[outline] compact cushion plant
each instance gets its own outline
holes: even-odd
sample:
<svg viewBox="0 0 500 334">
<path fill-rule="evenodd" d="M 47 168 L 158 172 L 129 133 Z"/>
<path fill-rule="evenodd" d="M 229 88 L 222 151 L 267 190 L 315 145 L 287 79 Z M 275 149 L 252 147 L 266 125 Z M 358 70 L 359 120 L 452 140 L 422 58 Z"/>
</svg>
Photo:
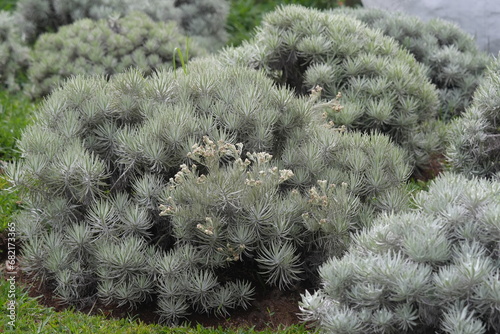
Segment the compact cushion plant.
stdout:
<svg viewBox="0 0 500 334">
<path fill-rule="evenodd" d="M 320 267 L 322 287 L 314 293 L 307 292 L 302 296 L 301 308 L 304 319 L 315 322 L 324 333 L 422 333 L 434 332 L 445 333 L 497 333 L 500 329 L 500 288 L 498 251 L 500 236 L 500 206 L 500 182 L 476 178 L 468 179 L 465 175 L 447 173 L 440 176 L 430 184 L 429 190 L 418 193 L 415 199 L 416 208 L 404 213 L 382 215 L 368 228 L 357 234 L 348 252 L 342 258 L 332 258 Z"/>
<path fill-rule="evenodd" d="M 222 55 L 228 63 L 238 63 L 254 68 L 261 69 L 278 83 L 293 88 L 299 96 L 306 94 L 317 86 L 322 88 L 322 96 L 326 101 L 335 98 L 340 91 L 342 108 L 324 104 L 327 117 L 337 125 L 341 125 L 366 132 L 377 131 L 387 134 L 396 142 L 408 150 L 416 166 L 423 167 L 428 163 L 431 156 L 442 149 L 438 135 L 431 131 L 426 132 L 422 125 L 428 122 L 432 122 L 439 107 L 437 91 L 428 79 L 426 67 L 418 62 L 392 38 L 383 36 L 381 32 L 370 29 L 352 17 L 292 5 L 281 7 L 266 15 L 252 39 L 239 47 L 226 49 Z"/>
<path fill-rule="evenodd" d="M 144 12 L 154 20 L 163 22 L 175 21 L 183 31 L 183 33 L 195 38 L 207 48 L 214 49 L 222 47 L 227 37 L 225 29 L 225 24 L 229 11 L 229 2 L 225 0 L 183 0 L 179 1 L 169 0 L 140 1 L 130 0 L 96 0 L 92 1 L 80 0 L 19 0 L 16 6 L 16 15 L 19 21 L 19 25 L 28 41 L 33 42 L 44 32 L 56 32 L 62 26 L 70 24 L 80 19 L 87 18 L 95 20 L 129 15 L 131 12 L 138 11 Z"/>
<path fill-rule="evenodd" d="M 304 221 L 311 231 L 329 231 L 336 238 L 338 234 L 347 234 L 354 225 L 358 228 L 370 224 L 377 214 L 384 211 L 398 211 L 406 209 L 408 205 L 408 195 L 403 186 L 411 173 L 408 154 L 402 149 L 394 145 L 388 136 L 379 134 L 368 135 L 325 126 L 311 128 L 307 133 L 296 132 L 286 144 L 281 159 L 283 166 L 293 171 L 294 175 L 285 184 L 317 196 L 316 192 L 311 193 L 311 187 L 317 187 L 315 191 L 321 189 L 321 197 L 332 191 L 327 189 L 331 185 L 335 185 L 340 188 L 345 187 L 346 196 L 337 194 L 337 200 L 330 203 L 324 203 L 316 208 L 326 214 L 331 216 L 331 221 L 321 223 L 306 216 Z M 325 260 L 332 250 L 336 255 L 343 251 L 342 247 L 330 246 L 326 245 L 322 250 Z M 344 233 L 335 230 L 335 224 L 345 224 Z M 319 180 L 326 183 L 321 187 L 317 189 Z"/>
<path fill-rule="evenodd" d="M 447 159 L 450 169 L 470 176 L 474 175 L 486 177 L 500 176 L 500 129 L 499 125 L 500 121 L 500 101 L 499 97 L 500 89 L 500 62 L 497 58 L 489 67 L 485 74 L 485 78 L 481 82 L 474 95 L 472 103 L 463 115 L 452 122 L 449 128 L 448 137 L 448 146 L 446 152 Z"/>
<path fill-rule="evenodd" d="M 33 48 L 31 63 L 28 72 L 30 84 L 25 87 L 25 91 L 32 97 L 39 97 L 47 94 L 70 76 L 81 74 L 88 74 L 111 75 L 122 72 L 131 67 L 139 69 L 146 75 L 163 68 L 173 67 L 174 63 L 180 67 L 188 58 L 208 53 L 205 49 L 189 39 L 180 32 L 175 22 L 155 22 L 142 12 L 134 12 L 128 16 L 118 19 L 111 19 L 94 21 L 89 19 L 83 19 L 69 25 L 60 28 L 57 33 L 47 33 L 40 36 Z"/>
<path fill-rule="evenodd" d="M 170 322 L 186 314 L 187 306 L 199 311 L 221 312 L 234 306 L 245 306 L 253 292 L 246 282 L 236 279 L 224 285 L 218 281 L 212 264 L 200 262 L 200 249 L 181 245 L 172 233 L 172 222 L 166 217 L 159 217 L 159 199 L 182 162 L 189 162 L 187 154 L 195 143 L 200 143 L 203 135 L 217 140 L 236 139 L 250 150 L 265 149 L 273 153 L 275 143 L 279 143 L 284 129 L 304 126 L 309 118 L 307 101 L 294 98 L 291 92 L 274 88 L 272 82 L 256 71 L 218 66 L 216 61 L 203 61 L 189 65 L 189 73 L 160 71 L 146 79 L 136 69 L 107 79 L 103 76 L 75 77 L 45 100 L 38 112 L 36 122 L 26 130 L 18 145 L 25 159 L 11 167 L 11 177 L 18 188 L 25 191 L 26 208 L 16 221 L 24 242 L 23 264 L 26 271 L 40 278 L 65 302 L 83 306 L 99 298 L 104 302 L 132 307 L 150 299 L 160 291 L 159 312 Z M 284 111 L 296 115 L 288 125 L 278 116 Z M 178 290 L 183 295 L 170 305 L 168 295 Z M 189 276 L 170 277 L 170 265 L 177 275 L 180 269 Z M 175 282 L 163 283 L 168 276 Z"/>
<path fill-rule="evenodd" d="M 9 166 L 9 177 L 23 198 L 24 209 L 15 219 L 23 244 L 22 268 L 52 289 L 61 301 L 82 307 L 98 300 L 108 304 L 135 307 L 153 299 L 163 320 L 172 324 L 192 311 L 226 316 L 234 307 L 247 307 L 253 297 L 255 280 L 284 289 L 309 278 L 329 254 L 341 254 L 349 245 L 351 233 L 361 227 L 368 217 L 386 209 L 396 211 L 406 207 L 405 196 L 400 191 L 410 169 L 403 152 L 382 135 L 360 135 L 325 127 L 315 97 L 296 97 L 292 91 L 276 85 L 261 72 L 238 66 L 230 66 L 213 57 L 193 60 L 185 69 L 157 71 L 146 78 L 136 69 L 112 76 L 75 76 L 48 96 L 37 111 L 34 123 L 25 130 L 18 144 L 23 158 Z M 306 156 L 319 155 L 326 172 L 308 171 L 308 179 L 294 179 L 293 171 L 285 166 L 307 168 L 289 154 L 297 138 L 307 139 L 298 150 Z M 367 169 L 368 162 L 382 168 L 376 179 Z M 360 153 L 351 159 L 348 153 L 359 149 Z M 344 164 L 337 164 L 337 158 L 348 159 Z M 312 140 L 321 132 L 320 141 Z"/>
<path fill-rule="evenodd" d="M 0 82 L 3 88 L 12 91 L 18 91 L 20 88 L 18 77 L 27 69 L 30 58 L 30 51 L 27 45 L 22 40 L 20 28 L 15 24 L 16 20 L 14 16 L 11 12 L 4 11 L 0 11 Z"/>
<path fill-rule="evenodd" d="M 441 102 L 440 118 L 448 120 L 461 114 L 469 104 L 485 69 L 491 61 L 491 57 L 487 54 L 479 51 L 473 37 L 462 30 L 455 23 L 436 18 L 425 22 L 417 17 L 398 12 L 385 11 L 371 8 L 358 8 L 338 8 L 330 12 L 351 16 L 395 39 L 415 57 L 417 61 L 428 66 L 428 75 L 432 82 L 439 90 L 439 95 Z"/>
</svg>

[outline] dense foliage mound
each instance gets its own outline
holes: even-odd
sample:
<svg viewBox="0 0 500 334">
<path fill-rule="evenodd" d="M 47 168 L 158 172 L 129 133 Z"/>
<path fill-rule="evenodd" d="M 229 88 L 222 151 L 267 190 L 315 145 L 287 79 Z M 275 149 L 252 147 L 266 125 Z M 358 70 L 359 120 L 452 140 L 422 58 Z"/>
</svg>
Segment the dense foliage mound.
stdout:
<svg viewBox="0 0 500 334">
<path fill-rule="evenodd" d="M 91 74 L 110 75 L 122 72 L 129 68 L 133 67 L 148 75 L 156 70 L 172 67 L 174 60 L 180 68 L 182 62 L 176 49 L 181 50 L 182 59 L 191 57 L 206 53 L 205 49 L 181 34 L 175 22 L 164 23 L 152 21 L 145 13 L 137 12 L 116 20 L 105 20 L 93 21 L 89 19 L 82 19 L 70 25 L 62 27 L 57 33 L 45 33 L 37 41 L 34 47 L 32 61 L 28 74 L 31 83 L 25 90 L 33 97 L 39 97 L 47 94 L 70 76 L 81 74 Z"/>
<path fill-rule="evenodd" d="M 29 48 L 22 42 L 21 33 L 18 26 L 15 23 L 16 21 L 14 17 L 10 12 L 4 11 L 0 11 L 0 85 L 10 91 L 15 91 L 20 89 L 18 81 L 18 76 L 27 69 L 30 57 L 29 52 Z"/>
<path fill-rule="evenodd" d="M 352 16 L 365 23 L 370 27 L 382 31 L 386 35 L 396 39 L 401 45 L 413 54 L 416 60 L 428 66 L 430 79 L 439 89 L 441 104 L 441 114 L 443 119 L 449 119 L 462 113 L 469 103 L 483 73 L 491 59 L 488 55 L 479 51 L 472 36 L 468 34 L 451 22 L 439 19 L 432 19 L 426 22 L 414 16 L 410 16 L 403 13 L 364 8 L 344 8 L 335 10 L 331 12 Z"/>
<path fill-rule="evenodd" d="M 476 175 L 489 177 L 500 173 L 500 60 L 496 58 L 496 61 L 490 65 L 483 80 L 474 95 L 472 104 L 462 116 L 454 121 L 450 126 L 449 130 L 448 139 L 449 144 L 446 154 L 452 170 L 458 172 L 468 175 Z"/>
<path fill-rule="evenodd" d="M 359 227 L 369 225 L 374 217 L 381 211 L 399 211 L 407 208 L 408 202 L 406 191 L 401 187 L 411 174 L 407 153 L 394 145 L 387 136 L 379 134 L 366 135 L 359 133 L 321 126 L 312 128 L 306 133 L 297 132 L 291 136 L 285 146 L 281 159 L 283 166 L 293 171 L 294 175 L 286 184 L 295 188 L 308 191 L 310 187 L 317 186 L 318 180 L 326 180 L 328 184 L 345 185 L 347 194 L 352 198 L 344 202 L 340 200 L 322 208 L 338 223 L 343 221 L 349 225 Z M 345 205 L 351 200 L 358 202 L 354 210 L 350 209 Z M 313 225 L 312 229 L 329 229 L 328 225 Z M 326 248 L 322 250 L 327 255 L 331 250 L 338 251 L 336 247 Z"/>
<path fill-rule="evenodd" d="M 321 87 L 324 99 L 333 99 L 340 91 L 342 108 L 338 108 L 334 105 L 325 105 L 328 118 L 338 125 L 344 125 L 351 129 L 358 129 L 368 132 L 376 130 L 390 135 L 393 140 L 404 147 L 412 154 L 412 158 L 417 166 L 424 166 L 432 153 L 438 151 L 440 144 L 436 135 L 431 132 L 422 135 L 422 124 L 434 118 L 439 105 L 436 88 L 428 80 L 425 66 L 419 63 L 393 39 L 383 36 L 380 32 L 370 29 L 354 18 L 292 5 L 281 7 L 265 16 L 254 37 L 240 47 L 227 49 L 221 55 L 229 63 L 237 63 L 261 69 L 278 83 L 292 88 L 301 96 L 317 86 Z"/>
<path fill-rule="evenodd" d="M 238 68 L 217 66 L 215 62 L 203 61 L 189 65 L 189 73 L 159 72 L 146 79 L 136 70 L 113 76 L 108 80 L 102 76 L 73 78 L 46 99 L 38 112 L 36 122 L 26 130 L 19 144 L 25 159 L 11 168 L 11 177 L 20 190 L 25 191 L 26 210 L 16 220 L 24 242 L 24 267 L 28 272 L 41 278 L 65 303 L 88 304 L 97 298 L 112 304 L 136 306 L 160 293 L 159 310 L 166 320 L 173 321 L 187 313 L 188 308 L 203 312 L 223 313 L 234 306 L 245 306 L 251 298 L 252 289 L 247 282 L 234 279 L 225 284 L 219 281 L 211 263 L 201 262 L 202 249 L 183 245 L 174 238 L 170 219 L 159 216 L 159 197 L 167 188 L 169 178 L 174 177 L 182 162 L 189 162 L 187 154 L 195 143 L 201 143 L 202 136 L 208 136 L 216 141 L 235 140 L 244 144 L 246 149 L 274 151 L 288 128 L 306 126 L 309 118 L 309 101 L 294 98 L 291 92 L 274 88 L 272 82 L 257 72 Z M 179 294 L 183 296 L 172 301 L 168 296 Z M 279 116 L 283 113 L 293 116 L 284 120 Z"/>
<path fill-rule="evenodd" d="M 357 234 L 349 251 L 343 258 L 331 258 L 320 269 L 322 288 L 313 294 L 307 293 L 303 295 L 301 307 L 304 318 L 315 322 L 326 333 L 446 333 L 498 333 L 500 329 L 500 281 L 499 274 L 500 206 L 500 183 L 477 179 L 468 180 L 464 175 L 444 174 L 433 181 L 428 192 L 419 192 L 415 200 L 417 208 L 406 213 L 382 215 L 374 223 L 372 227 Z"/>
<path fill-rule="evenodd" d="M 145 78 L 135 69 L 107 78 L 100 76 L 71 78 L 44 101 L 37 113 L 36 122 L 27 128 L 18 144 L 24 158 L 9 167 L 9 177 L 22 195 L 25 208 L 17 218 L 17 228 L 24 243 L 22 265 L 27 272 L 40 278 L 64 302 L 79 305 L 91 303 L 97 299 L 110 304 L 136 306 L 150 299 L 158 300 L 158 311 L 166 322 L 174 322 L 191 311 L 225 315 L 234 307 L 247 307 L 253 295 L 253 287 L 247 279 L 266 282 L 284 289 L 309 277 L 329 254 L 341 254 L 348 247 L 351 233 L 362 226 L 372 214 L 385 210 L 399 210 L 407 206 L 401 188 L 410 170 L 402 151 L 384 136 L 341 133 L 337 129 L 322 127 L 314 97 L 296 97 L 291 90 L 278 87 L 262 73 L 247 68 L 222 65 L 214 58 L 190 61 L 186 71 L 161 71 Z M 299 160 L 314 155 L 325 171 L 311 170 Z M 308 179 L 296 178 L 286 164 L 308 172 Z M 305 141 L 296 148 L 300 156 L 293 157 L 291 151 L 299 137 Z M 369 172 L 368 163 L 381 170 L 378 176 Z M 352 159 L 349 153 L 360 150 Z"/>
<path fill-rule="evenodd" d="M 144 12 L 156 21 L 175 21 L 187 35 L 197 38 L 205 47 L 213 49 L 222 46 L 226 39 L 225 24 L 229 9 L 229 3 L 225 0 L 153 0 L 147 1 L 125 0 L 97 0 L 92 1 L 82 0 L 20 0 L 17 4 L 17 14 L 20 18 L 20 24 L 26 37 L 30 41 L 35 41 L 40 34 L 46 32 L 55 32 L 62 26 L 67 25 L 84 18 L 99 19 L 106 19 L 111 16 L 124 16 L 136 11 Z"/>
</svg>

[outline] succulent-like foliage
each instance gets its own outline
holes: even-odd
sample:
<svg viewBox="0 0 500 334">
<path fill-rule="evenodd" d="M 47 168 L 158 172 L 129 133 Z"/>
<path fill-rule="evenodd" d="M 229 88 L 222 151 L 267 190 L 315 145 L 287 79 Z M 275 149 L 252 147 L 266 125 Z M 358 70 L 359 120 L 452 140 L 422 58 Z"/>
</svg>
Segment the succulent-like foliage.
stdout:
<svg viewBox="0 0 500 334">
<path fill-rule="evenodd" d="M 380 211 L 396 211 L 407 208 L 406 195 L 397 192 L 402 180 L 387 180 L 388 175 L 382 175 L 385 193 L 380 189 L 372 189 L 370 175 L 364 180 L 362 170 L 356 170 L 361 176 L 356 179 L 355 172 L 332 162 L 320 160 L 320 167 L 325 169 L 324 174 L 310 175 L 311 179 L 321 176 L 325 177 L 303 191 L 289 186 L 293 184 L 294 174 L 290 169 L 281 169 L 275 165 L 278 161 L 267 153 L 247 153 L 247 158 L 241 159 L 243 145 L 233 145 L 220 141 L 216 143 L 205 137 L 203 146 L 194 145 L 188 156 L 197 163 L 190 167 L 186 165 L 171 179 L 163 197 L 162 214 L 172 217 L 172 233 L 179 242 L 196 248 L 199 252 L 198 261 L 212 268 L 226 267 L 243 260 L 247 269 L 255 267 L 268 282 L 283 289 L 304 278 L 301 274 L 314 269 L 330 255 L 340 255 L 346 250 L 350 242 L 350 234 L 362 226 L 362 218 L 370 218 Z M 384 136 L 364 137 L 356 133 L 350 142 L 350 134 L 342 135 L 329 133 L 321 137 L 331 144 L 329 148 L 308 142 L 309 147 L 296 147 L 301 153 L 326 154 L 334 160 L 341 157 L 335 153 L 354 149 L 377 155 L 377 149 L 397 156 L 386 156 L 387 160 L 393 160 L 392 165 L 378 166 L 383 174 L 391 174 L 389 168 L 409 167 L 396 155 L 401 151 L 389 144 Z M 330 182 L 343 179 L 349 181 L 336 185 Z M 405 180 L 407 175 L 402 175 L 401 179 Z"/>
<path fill-rule="evenodd" d="M 439 89 L 441 104 L 441 115 L 443 119 L 449 119 L 462 113 L 468 105 L 477 86 L 482 74 L 491 60 L 487 54 L 479 51 L 473 38 L 453 23 L 440 19 L 431 19 L 427 23 L 417 17 L 397 12 L 392 12 L 369 8 L 344 8 L 332 10 L 332 12 L 351 16 L 395 39 L 405 48 L 415 56 L 416 60 L 428 66 L 430 79 Z"/>
<path fill-rule="evenodd" d="M 417 134 L 421 131 L 420 125 L 426 121 L 434 119 L 439 104 L 436 90 L 427 77 L 426 68 L 418 62 L 394 40 L 370 29 L 354 18 L 291 5 L 281 7 L 265 16 L 253 39 L 239 47 L 227 49 L 221 55 L 229 63 L 238 63 L 263 70 L 278 83 L 292 87 L 299 94 L 306 94 L 318 85 L 323 88 L 323 97 L 328 100 L 337 96 L 340 91 L 342 95 L 341 102 L 343 108 L 327 109 L 328 117 L 337 124 L 365 131 L 377 130 L 390 135 L 395 142 L 407 148 L 418 166 L 423 166 L 429 158 L 429 150 L 434 151 L 438 150 L 439 141 L 433 140 L 433 134 L 429 132 L 426 143 L 421 144 Z"/>
<path fill-rule="evenodd" d="M 500 279 L 498 275 L 500 269 L 498 252 L 500 231 L 499 219 L 500 184 L 482 179 L 470 179 L 458 174 L 443 174 L 432 182 L 428 192 L 419 192 L 415 198 L 416 208 L 406 213 L 381 215 L 371 227 L 360 232 L 356 235 L 349 251 L 343 258 L 332 258 L 320 268 L 322 287 L 313 294 L 307 293 L 302 298 L 301 308 L 304 319 L 315 321 L 321 330 L 330 333 L 422 333 L 439 331 L 445 333 L 497 333 L 500 329 Z"/>
<path fill-rule="evenodd" d="M 20 0 L 17 4 L 17 10 L 25 36 L 30 41 L 35 41 L 38 36 L 45 32 L 55 32 L 62 26 L 67 25 L 84 18 L 99 19 L 106 19 L 117 15 L 124 16 L 136 11 L 144 12 L 156 21 L 176 21 L 186 34 L 200 39 L 205 47 L 216 48 L 222 46 L 226 39 L 225 24 L 229 9 L 229 3 L 225 0 L 183 0 L 179 1 L 169 0 L 138 1 L 134 0 L 99 0 L 95 1 L 77 0 Z"/>
<path fill-rule="evenodd" d="M 485 78 L 481 82 L 474 95 L 472 104 L 462 116 L 450 124 L 448 136 L 448 147 L 446 153 L 447 158 L 453 171 L 463 173 L 467 175 L 491 176 L 500 173 L 500 60 L 496 59 L 489 67 L 485 74 Z"/>
<path fill-rule="evenodd" d="M 296 97 L 292 91 L 278 86 L 263 73 L 243 67 L 223 65 L 217 58 L 197 58 L 178 71 L 159 71 L 146 78 L 136 69 L 107 78 L 102 76 L 74 77 L 52 93 L 41 105 L 34 123 L 26 129 L 18 144 L 24 159 L 9 166 L 9 177 L 21 192 L 25 208 L 17 218 L 17 227 L 24 242 L 23 265 L 26 271 L 41 278 L 63 301 L 74 304 L 87 304 L 98 298 L 107 303 L 135 307 L 148 300 L 157 300 L 159 313 L 166 322 L 174 322 L 192 311 L 226 315 L 232 308 L 248 306 L 253 294 L 253 286 L 241 277 L 261 279 L 271 285 L 286 288 L 311 276 L 328 255 L 340 255 L 349 247 L 351 233 L 368 224 L 372 216 L 386 210 L 397 211 L 407 206 L 400 188 L 410 170 L 402 151 L 381 134 L 364 135 L 323 126 L 316 97 Z M 297 168 L 298 174 L 294 175 L 290 168 Z"/>
<path fill-rule="evenodd" d="M 173 234 L 180 243 L 195 247 L 198 253 L 197 261 L 211 268 L 225 267 L 244 258 L 254 258 L 268 282 L 283 288 L 298 280 L 301 272 L 301 259 L 296 249 L 301 242 L 301 235 L 304 231 L 301 222 L 301 195 L 297 192 L 289 196 L 280 196 L 278 186 L 294 174 L 289 170 L 281 170 L 270 164 L 272 156 L 267 153 L 248 153 L 246 159 L 242 160 L 242 145 L 235 146 L 221 141 L 215 143 L 205 136 L 203 146 L 195 145 L 188 156 L 198 164 L 191 167 L 184 165 L 171 181 L 164 194 L 165 204 L 161 206 L 162 214 L 172 217 Z M 234 161 L 227 166 L 220 166 L 221 161 L 230 159 Z M 200 167 L 206 170 L 204 174 L 198 171 Z"/>
<path fill-rule="evenodd" d="M 153 71 L 171 67 L 174 61 L 180 68 L 181 64 L 176 48 L 182 51 L 183 57 L 194 57 L 206 53 L 205 49 L 181 34 L 175 22 L 164 23 L 151 20 L 145 13 L 137 12 L 116 20 L 111 19 L 95 21 L 88 19 L 82 19 L 70 25 L 62 27 L 57 33 L 45 33 L 37 41 L 34 47 L 32 60 L 28 73 L 31 84 L 26 87 L 26 91 L 33 97 L 38 97 L 47 94 L 70 76 L 81 74 L 87 74 L 110 75 L 122 72 L 131 67 L 137 68 L 146 75 L 150 75 Z"/>
<path fill-rule="evenodd" d="M 22 42 L 21 33 L 14 17 L 12 13 L 5 11 L 0 11 L 0 84 L 5 88 L 11 91 L 15 91 L 20 89 L 17 78 L 19 74 L 27 69 L 30 57 L 29 52 L 29 48 Z"/>
<path fill-rule="evenodd" d="M 324 215 L 329 215 L 328 223 L 322 223 L 311 213 L 305 216 L 305 223 L 310 231 L 324 231 L 328 235 L 344 234 L 354 226 L 359 227 L 369 225 L 376 214 L 382 211 L 398 211 L 408 208 L 408 195 L 401 187 L 411 174 L 411 169 L 406 152 L 392 143 L 386 135 L 376 134 L 367 135 L 355 132 L 348 132 L 341 128 L 330 128 L 326 126 L 311 127 L 307 133 L 296 132 L 289 140 L 285 146 L 281 160 L 283 166 L 292 170 L 295 174 L 286 184 L 307 192 L 313 197 L 321 198 L 334 191 L 338 200 L 326 203 L 319 200 L 316 209 Z M 323 252 L 327 255 L 332 248 L 326 246 Z M 335 190 L 329 188 L 332 184 L 337 186 Z M 342 224 L 347 228 L 337 229 Z M 324 180 L 322 185 L 318 180 Z M 339 233 L 340 229 L 345 233 Z M 328 238 L 324 240 L 329 243 Z"/>
<path fill-rule="evenodd" d="M 167 217 L 159 216 L 159 198 L 168 186 L 168 180 L 175 177 L 180 165 L 192 161 L 187 156 L 194 144 L 202 144 L 203 136 L 245 145 L 246 151 L 257 152 L 265 150 L 279 156 L 289 132 L 305 127 L 310 123 L 312 102 L 306 98 L 296 98 L 291 91 L 278 87 L 261 73 L 245 68 L 223 66 L 210 58 L 189 63 L 187 71 L 159 71 L 146 78 L 136 69 L 107 78 L 103 76 L 76 76 L 54 91 L 40 106 L 33 124 L 27 128 L 18 144 L 23 156 L 22 160 L 11 165 L 9 174 L 12 181 L 23 194 L 25 209 L 17 218 L 17 226 L 25 246 L 23 265 L 28 272 L 39 277 L 54 290 L 64 302 L 85 304 L 99 298 L 105 302 L 134 307 L 159 293 L 160 313 L 166 321 L 174 321 L 191 310 L 224 314 L 232 307 L 246 306 L 253 290 L 247 282 L 233 279 L 224 284 L 212 270 L 214 265 L 199 261 L 207 255 L 197 248 L 184 245 L 184 239 L 172 233 L 180 228 Z M 175 277 L 167 280 L 169 263 L 178 264 L 185 270 L 174 270 Z M 272 259 L 265 258 L 262 271 L 273 268 Z M 269 248 L 269 255 L 273 256 L 280 250 Z M 297 259 L 292 258 L 292 270 Z M 240 230 L 230 232 L 237 236 Z"/>
</svg>

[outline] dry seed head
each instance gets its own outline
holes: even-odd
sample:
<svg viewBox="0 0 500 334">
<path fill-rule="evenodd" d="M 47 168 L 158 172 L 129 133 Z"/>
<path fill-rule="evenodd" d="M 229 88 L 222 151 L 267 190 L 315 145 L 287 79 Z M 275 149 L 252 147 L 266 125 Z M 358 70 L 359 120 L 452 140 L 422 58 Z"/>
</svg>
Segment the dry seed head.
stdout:
<svg viewBox="0 0 500 334">
<path fill-rule="evenodd" d="M 321 96 L 321 93 L 323 89 L 321 86 L 317 85 L 311 89 L 310 92 L 310 97 L 315 100 Z"/>
<path fill-rule="evenodd" d="M 267 163 L 268 162 L 272 159 L 272 155 L 266 152 L 260 152 L 256 153 L 247 153 L 248 158 L 258 163 L 259 164 Z"/>
<path fill-rule="evenodd" d="M 335 123 L 332 121 L 328 121 L 328 123 L 325 123 L 323 126 L 329 129 L 331 129 L 335 127 Z M 326 116 L 326 113 L 325 114 Z"/>
<path fill-rule="evenodd" d="M 283 182 L 289 179 L 294 175 L 292 171 L 287 169 L 283 170 L 279 170 L 280 174 L 279 182 Z"/>
<path fill-rule="evenodd" d="M 198 177 L 196 182 L 197 184 L 201 184 L 207 181 L 205 180 L 207 179 L 205 175 L 203 174 L 199 177 Z"/>
<path fill-rule="evenodd" d="M 166 206 L 164 205 L 160 205 L 159 208 L 161 211 L 159 215 L 161 216 L 165 216 L 170 215 L 170 214 L 175 213 L 175 209 L 171 206 L 170 205 Z"/>
<path fill-rule="evenodd" d="M 318 180 L 317 183 L 320 187 L 322 189 L 326 189 L 327 181 L 325 180 Z"/>
</svg>

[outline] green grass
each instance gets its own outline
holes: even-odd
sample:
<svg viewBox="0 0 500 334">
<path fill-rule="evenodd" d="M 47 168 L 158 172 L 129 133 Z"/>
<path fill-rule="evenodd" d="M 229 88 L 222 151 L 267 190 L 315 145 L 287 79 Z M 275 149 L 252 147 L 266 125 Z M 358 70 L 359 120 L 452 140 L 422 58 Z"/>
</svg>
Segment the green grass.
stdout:
<svg viewBox="0 0 500 334">
<path fill-rule="evenodd" d="M 15 8 L 15 6 L 18 1 L 19 0 L 0 0 L 0 10 L 2 10 L 13 11 Z"/>
<path fill-rule="evenodd" d="M 15 146 L 16 141 L 20 136 L 26 125 L 30 122 L 32 113 L 35 106 L 29 99 L 29 98 L 21 93 L 13 94 L 4 91 L 0 91 L 0 160 L 7 161 L 12 160 L 19 157 L 19 153 L 16 151 Z"/>
<path fill-rule="evenodd" d="M 8 223 L 12 220 L 12 216 L 18 208 L 18 198 L 16 194 L 5 190 L 11 186 L 2 172 L 5 163 L 19 158 L 19 153 L 16 149 L 16 141 L 20 136 L 24 128 L 30 121 L 32 112 L 34 108 L 34 104 L 25 96 L 20 93 L 16 94 L 11 94 L 1 90 L 0 95 L 0 233 L 6 228 Z"/>
<path fill-rule="evenodd" d="M 19 200 L 16 194 L 5 190 L 10 187 L 10 185 L 2 171 L 6 162 L 14 160 L 19 157 L 19 153 L 16 149 L 16 141 L 21 135 L 22 131 L 31 120 L 31 115 L 35 106 L 27 97 L 20 93 L 16 94 L 11 94 L 1 90 L 0 95 L 0 232 L 3 231 L 11 220 L 13 215 L 18 208 L 17 202 Z"/>
<path fill-rule="evenodd" d="M 5 190 L 10 186 L 4 175 L 0 175 L 0 232 L 4 231 L 7 227 L 9 222 L 11 222 L 13 214 L 19 209 L 18 203 L 19 199 L 15 193 L 11 193 Z M 0 249 L 0 255 L 3 251 L 3 249 Z"/>
<path fill-rule="evenodd" d="M 41 306 L 35 298 L 29 297 L 26 291 L 20 288 L 16 281 L 15 297 L 17 301 L 15 328 L 10 328 L 8 315 L 5 311 L 9 301 L 10 283 L 3 277 L 0 287 L 0 303 L 4 309 L 0 325 L 0 332 L 13 333 L 29 333 L 52 334 L 64 333 L 95 334 L 116 334 L 120 333 L 131 334 L 145 334 L 149 333 L 160 334 L 268 334 L 276 333 L 285 334 L 300 334 L 313 333 L 306 329 L 304 325 L 291 326 L 276 332 L 270 330 L 258 331 L 250 329 L 237 329 L 233 330 L 205 328 L 201 326 L 192 326 L 170 327 L 158 325 L 149 325 L 135 319 L 109 319 L 101 315 L 90 316 L 80 312 L 69 309 L 58 313 L 54 309 Z"/>
</svg>

